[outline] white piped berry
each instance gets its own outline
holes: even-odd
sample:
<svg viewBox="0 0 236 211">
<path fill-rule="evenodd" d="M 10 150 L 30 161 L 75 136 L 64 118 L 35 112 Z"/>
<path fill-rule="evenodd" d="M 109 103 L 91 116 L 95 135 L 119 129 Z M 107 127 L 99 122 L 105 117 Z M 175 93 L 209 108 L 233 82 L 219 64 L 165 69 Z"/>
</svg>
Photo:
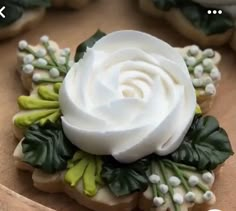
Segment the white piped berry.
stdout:
<svg viewBox="0 0 236 211">
<path fill-rule="evenodd" d="M 27 41 L 23 40 L 21 40 L 18 45 L 19 49 L 21 50 L 25 50 L 28 46 L 28 45 Z"/>
<path fill-rule="evenodd" d="M 195 87 L 202 87 L 203 85 L 203 80 L 202 79 L 194 78 L 193 80 L 192 78 L 192 82 L 194 86 Z"/>
<path fill-rule="evenodd" d="M 199 178 L 196 176 L 193 175 L 189 177 L 188 182 L 191 187 L 192 187 L 196 186 L 199 182 Z"/>
<path fill-rule="evenodd" d="M 212 200 L 214 197 L 214 193 L 211 191 L 206 191 L 203 195 L 203 200 L 207 202 L 208 201 Z"/>
<path fill-rule="evenodd" d="M 216 55 L 215 54 L 214 50 L 209 48 L 210 49 L 205 49 L 203 52 L 203 56 L 205 57 L 212 58 Z"/>
<path fill-rule="evenodd" d="M 41 48 L 37 50 L 36 55 L 41 58 L 46 56 L 47 53 L 45 49 L 43 48 Z"/>
<path fill-rule="evenodd" d="M 58 64 L 63 65 L 66 63 L 66 58 L 64 57 L 59 57 L 58 60 Z"/>
<path fill-rule="evenodd" d="M 23 60 L 24 64 L 32 64 L 32 63 L 34 60 L 34 56 L 31 54 L 27 54 L 29 55 L 24 56 Z"/>
<path fill-rule="evenodd" d="M 212 59 L 211 59 L 208 58 L 204 59 L 202 63 L 205 68 L 209 70 L 211 70 L 213 67 L 214 66 L 213 63 Z"/>
<path fill-rule="evenodd" d="M 181 194 L 177 193 L 176 192 L 173 196 L 173 198 L 174 202 L 180 205 L 183 204 L 184 200 L 183 196 Z"/>
<path fill-rule="evenodd" d="M 68 64 L 70 68 L 71 67 L 74 65 L 74 61 L 72 60 L 70 60 Z"/>
<path fill-rule="evenodd" d="M 49 41 L 49 37 L 46 35 L 45 35 L 41 37 L 40 40 L 42 43 L 48 43 Z"/>
<path fill-rule="evenodd" d="M 48 65 L 47 64 L 47 61 L 45 59 L 41 58 L 40 57 L 37 61 L 37 65 L 44 66 Z"/>
<path fill-rule="evenodd" d="M 212 83 L 213 82 L 211 78 L 212 77 L 206 76 L 202 78 L 203 84 L 203 86 L 205 86 Z"/>
<path fill-rule="evenodd" d="M 213 175 L 209 172 L 206 172 L 202 174 L 202 178 L 205 183 L 208 184 L 212 184 L 214 180 L 214 179 Z"/>
<path fill-rule="evenodd" d="M 27 64 L 23 66 L 23 72 L 27 74 L 31 74 L 34 70 L 34 66 L 31 64 Z"/>
<path fill-rule="evenodd" d="M 51 46 L 49 46 L 48 49 L 49 52 L 54 53 L 56 51 L 55 47 Z"/>
<path fill-rule="evenodd" d="M 149 181 L 154 184 L 156 184 L 160 182 L 160 176 L 156 175 L 157 174 L 153 174 L 149 176 Z"/>
<path fill-rule="evenodd" d="M 42 78 L 40 74 L 39 73 L 35 73 L 32 78 L 34 82 L 39 82 Z"/>
<path fill-rule="evenodd" d="M 192 57 L 187 57 L 186 62 L 188 66 L 194 66 L 195 65 L 197 61 L 196 58 L 191 56 Z"/>
<path fill-rule="evenodd" d="M 213 95 L 213 97 L 216 93 L 216 89 L 214 84 L 208 84 L 205 88 L 205 90 L 206 94 L 211 95 Z"/>
<path fill-rule="evenodd" d="M 175 176 L 171 176 L 169 179 L 169 184 L 170 182 L 171 186 L 176 187 L 180 185 L 181 184 L 181 180 L 177 177 Z"/>
<path fill-rule="evenodd" d="M 159 190 L 160 188 L 161 193 L 166 194 L 169 190 L 168 186 L 164 184 L 160 184 L 162 185 L 159 185 Z"/>
<path fill-rule="evenodd" d="M 190 55 L 193 56 L 197 56 L 199 54 L 200 50 L 198 46 L 196 45 L 192 45 L 189 50 Z"/>
<path fill-rule="evenodd" d="M 60 76 L 60 73 L 58 69 L 57 68 L 53 68 L 51 69 L 50 69 L 49 73 L 52 78 L 56 78 Z"/>
<path fill-rule="evenodd" d="M 210 73 L 210 77 L 215 81 L 219 81 L 221 78 L 221 74 L 219 70 L 218 71 L 218 67 L 217 69 L 216 67 L 212 69 Z"/>
<path fill-rule="evenodd" d="M 164 199 L 161 197 L 154 197 L 153 202 L 153 204 L 157 207 L 159 207 L 163 205 L 164 203 Z"/>
<path fill-rule="evenodd" d="M 195 193 L 191 192 L 187 192 L 189 193 L 186 193 L 184 199 L 185 197 L 185 201 L 190 202 L 190 203 L 195 202 L 196 198 L 196 197 Z"/>
<path fill-rule="evenodd" d="M 63 51 L 65 56 L 69 54 L 70 54 L 71 50 L 70 48 L 67 48 L 63 49 Z"/>
<path fill-rule="evenodd" d="M 194 74 L 197 78 L 201 78 L 204 71 L 204 69 L 202 65 L 197 65 L 194 69 Z"/>
</svg>

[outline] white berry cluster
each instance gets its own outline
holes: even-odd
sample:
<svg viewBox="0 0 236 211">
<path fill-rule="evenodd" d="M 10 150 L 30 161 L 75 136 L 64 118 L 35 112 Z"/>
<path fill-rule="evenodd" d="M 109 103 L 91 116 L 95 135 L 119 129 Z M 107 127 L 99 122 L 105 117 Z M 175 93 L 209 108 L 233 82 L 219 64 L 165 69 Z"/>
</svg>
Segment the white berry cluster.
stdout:
<svg viewBox="0 0 236 211">
<path fill-rule="evenodd" d="M 188 50 L 185 56 L 185 61 L 186 63 L 192 78 L 192 82 L 194 86 L 197 90 L 202 90 L 205 95 L 215 96 L 216 92 L 216 86 L 217 82 L 221 79 L 221 74 L 219 70 L 214 63 L 215 52 L 211 49 L 206 49 L 202 51 L 197 45 L 192 45 Z"/>
<path fill-rule="evenodd" d="M 32 80 L 36 83 L 48 81 L 46 82 L 56 82 L 68 71 L 72 64 L 70 57 L 71 52 L 69 48 L 62 49 L 58 49 L 51 44 L 49 37 L 45 35 L 40 38 L 40 48 L 34 48 L 28 44 L 28 42 L 24 40 L 20 41 L 18 47 L 20 52 L 24 53 L 23 61 L 22 70 L 25 74 L 29 74 L 32 75 Z M 48 77 L 45 79 L 45 72 L 47 72 Z M 43 70 L 43 75 L 41 70 Z M 34 71 L 39 70 L 41 71 Z"/>
<path fill-rule="evenodd" d="M 186 202 L 187 203 L 195 203 L 197 199 L 197 196 L 193 188 L 196 188 L 202 191 L 202 199 L 204 202 L 208 202 L 212 200 L 214 200 L 215 196 L 213 192 L 208 189 L 208 187 L 212 185 L 214 181 L 214 177 L 212 173 L 208 172 L 204 172 L 202 175 L 196 174 L 191 174 L 193 175 L 185 174 L 179 167 L 178 174 L 178 175 L 182 175 L 181 177 L 175 176 L 169 176 L 168 178 L 166 174 L 166 179 L 162 178 L 163 176 L 164 175 L 160 176 L 157 174 L 151 174 L 149 177 L 149 181 L 152 187 L 152 189 L 156 189 L 156 195 L 154 194 L 153 202 L 154 206 L 159 207 L 160 207 L 166 203 L 165 200 L 165 195 L 169 193 L 172 198 L 172 200 L 176 205 L 180 206 Z M 185 189 L 185 193 L 184 194 L 180 191 L 178 191 L 178 187 L 180 187 Z M 163 182 L 165 182 L 168 184 L 163 184 Z"/>
</svg>

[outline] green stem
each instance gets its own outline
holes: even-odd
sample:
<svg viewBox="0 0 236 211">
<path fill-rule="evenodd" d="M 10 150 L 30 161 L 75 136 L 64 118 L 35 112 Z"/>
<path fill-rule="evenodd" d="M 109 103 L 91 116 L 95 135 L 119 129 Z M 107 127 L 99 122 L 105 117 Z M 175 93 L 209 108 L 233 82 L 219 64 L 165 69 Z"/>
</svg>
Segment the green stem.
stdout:
<svg viewBox="0 0 236 211">
<path fill-rule="evenodd" d="M 48 70 L 48 71 L 52 69 L 54 66 L 53 64 L 53 66 L 49 65 L 40 65 L 36 63 L 34 63 L 33 66 L 38 69 L 44 70 Z M 59 66 L 58 69 L 61 73 L 66 74 L 65 68 L 61 66 Z"/>
<path fill-rule="evenodd" d="M 180 178 L 181 182 L 183 185 L 186 192 L 189 192 L 191 190 L 187 182 L 186 181 L 186 180 L 183 175 L 182 171 L 172 162 L 170 163 L 172 164 L 170 164 L 178 177 Z"/>
<path fill-rule="evenodd" d="M 68 53 L 66 57 L 66 66 L 65 64 L 66 68 L 67 72 L 70 68 L 69 65 L 70 55 L 72 54 Z"/>
<path fill-rule="evenodd" d="M 59 65 L 58 68 L 60 72 L 66 74 L 68 71 L 65 66 L 63 66 Z"/>
<path fill-rule="evenodd" d="M 44 44 L 43 45 L 45 49 L 46 49 L 48 54 L 50 58 L 51 59 L 49 59 L 45 57 L 43 58 L 47 61 L 48 65 L 44 66 L 36 64 L 34 64 L 35 67 L 39 69 L 45 70 L 49 70 L 55 66 L 56 66 L 61 73 L 66 74 L 68 72 L 69 68 L 68 61 L 69 63 L 70 54 L 66 57 L 67 63 L 66 61 L 66 66 L 59 65 L 57 62 L 57 60 L 54 53 L 49 51 L 48 49 L 49 45 L 48 43 Z M 30 54 L 34 55 L 35 58 L 39 58 L 36 53 L 31 47 L 28 47 L 25 49 L 26 53 L 30 53 Z"/>
<path fill-rule="evenodd" d="M 152 184 L 151 182 L 151 184 L 153 191 L 153 195 L 156 196 L 164 198 L 162 197 L 164 197 L 160 190 L 159 189 L 158 185 L 156 184 Z M 149 175 L 154 174 L 155 174 L 155 169 L 154 162 L 152 162 L 151 165 L 151 174 Z"/>
<path fill-rule="evenodd" d="M 209 190 L 209 188 L 201 183 L 199 183 L 196 185 L 202 192 L 206 193 L 205 192 Z M 187 179 L 189 178 L 188 174 L 187 174 L 183 172 L 183 176 Z"/>
<path fill-rule="evenodd" d="M 56 57 L 54 53 L 54 52 L 49 51 L 49 43 L 44 43 L 43 45 L 47 51 L 48 54 L 50 58 L 51 59 L 55 66 L 59 67 L 61 65 L 58 65 Z"/>
<path fill-rule="evenodd" d="M 205 192 L 209 190 L 207 186 L 203 185 L 202 183 L 198 183 L 196 186 L 202 191 Z M 165 164 L 166 163 L 169 168 L 170 168 L 174 167 L 172 165 L 172 163 L 175 164 L 177 164 L 173 162 L 168 160 L 164 160 Z M 181 171 L 182 175 L 183 178 L 187 180 L 189 179 L 189 178 L 188 174 L 183 171 Z M 197 170 L 196 168 L 195 173 Z M 179 165 L 178 167 L 180 167 Z"/>
<path fill-rule="evenodd" d="M 46 78 L 45 79 L 41 79 L 38 81 L 34 83 L 40 84 L 38 83 L 60 83 L 64 80 L 60 79 L 56 79 Z"/>
<path fill-rule="evenodd" d="M 27 47 L 25 50 L 26 52 L 31 54 L 36 58 L 41 58 L 39 57 L 38 57 L 36 53 L 31 47 Z M 45 57 L 43 58 L 46 60 L 49 65 L 53 65 L 53 63 Z"/>
<path fill-rule="evenodd" d="M 35 56 L 34 57 L 38 58 L 37 57 L 36 52 L 30 47 L 29 46 L 25 48 L 25 50 L 26 52 L 31 54 Z"/>
<path fill-rule="evenodd" d="M 194 67 L 202 63 L 203 61 L 206 57 L 205 57 L 202 55 L 197 61 L 195 65 L 194 66 Z"/>
<path fill-rule="evenodd" d="M 195 172 L 196 171 L 198 170 L 194 167 L 179 163 L 174 162 L 166 159 L 162 160 L 165 162 L 167 162 L 171 163 L 169 162 L 173 163 L 180 168 L 183 169 Z"/>
<path fill-rule="evenodd" d="M 180 208 L 180 206 L 174 202 L 173 195 L 174 195 L 174 191 L 171 185 L 170 185 L 166 175 L 167 175 L 167 173 L 165 169 L 165 166 L 163 162 L 159 160 L 158 162 L 160 167 L 161 173 L 163 177 L 164 181 L 168 186 L 169 190 L 169 192 L 168 192 L 174 207 L 175 211 L 181 211 Z"/>
<path fill-rule="evenodd" d="M 203 56 L 200 58 L 199 58 L 194 66 L 188 66 L 188 69 L 190 73 L 193 73 L 194 72 L 194 68 L 198 65 L 202 63 L 205 58 L 208 58 Z M 210 73 L 212 69 L 213 68 L 206 68 L 206 66 L 203 70 L 203 72 Z"/>
<path fill-rule="evenodd" d="M 40 65 L 36 63 L 34 63 L 33 66 L 38 69 L 45 70 L 51 70 L 49 69 L 53 68 L 53 66 L 47 65 Z"/>
</svg>

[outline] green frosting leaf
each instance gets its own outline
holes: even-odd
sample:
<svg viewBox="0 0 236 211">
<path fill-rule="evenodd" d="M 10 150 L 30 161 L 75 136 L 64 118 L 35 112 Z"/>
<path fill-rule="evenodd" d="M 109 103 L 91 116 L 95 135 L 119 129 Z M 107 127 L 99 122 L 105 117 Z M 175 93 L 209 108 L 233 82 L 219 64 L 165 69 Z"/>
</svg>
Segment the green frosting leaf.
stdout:
<svg viewBox="0 0 236 211">
<path fill-rule="evenodd" d="M 49 101 L 58 101 L 59 97 L 58 92 L 59 92 L 57 88 L 53 88 L 55 89 L 53 91 L 48 89 L 46 86 L 40 86 L 38 89 L 38 93 L 41 98 Z"/>
<path fill-rule="evenodd" d="M 3 27 L 5 27 L 13 23 L 19 19 L 20 18 L 21 18 L 26 9 L 29 9 L 37 7 L 46 7 L 50 6 L 51 2 L 50 0 L 2 0 L 0 4 L 0 8 L 4 6 L 5 6 L 4 14 L 7 14 L 5 18 L 0 18 L 0 28 Z"/>
<path fill-rule="evenodd" d="M 43 100 L 38 99 L 30 96 L 20 96 L 18 99 L 18 103 L 20 107 L 20 108 L 28 110 L 36 109 L 53 108 L 58 108 L 59 106 L 59 102 L 55 101 L 51 101 L 43 99 Z"/>
<path fill-rule="evenodd" d="M 202 31 L 207 35 L 211 35 L 221 33 L 223 33 L 234 27 L 234 21 L 232 17 L 225 12 L 221 13 L 223 14 L 218 14 L 210 15 L 206 12 L 210 9 L 215 9 L 213 8 L 208 8 L 204 7 L 199 4 L 192 1 L 180 0 L 152 0 L 155 6 L 159 9 L 166 11 L 170 10 L 172 8 L 178 8 L 183 14 L 195 27 L 200 29 Z"/>
<path fill-rule="evenodd" d="M 48 121 L 53 123 L 57 121 L 61 115 L 60 111 L 57 109 L 50 109 L 46 110 L 39 110 L 31 112 L 26 112 L 23 114 L 18 114 L 14 119 L 14 124 L 18 127 L 23 128 L 28 127 L 34 124 L 35 123 L 40 122 L 38 123 L 42 126 Z"/>
<path fill-rule="evenodd" d="M 97 184 L 102 184 L 101 177 L 102 161 L 100 157 L 95 155 L 91 155 L 87 153 L 80 151 L 79 151 L 74 154 L 72 160 L 68 161 L 68 170 L 65 175 L 65 180 L 71 187 L 75 187 L 81 179 L 83 179 L 83 183 L 84 193 L 88 196 L 92 196 L 96 195 L 98 189 Z"/>
<path fill-rule="evenodd" d="M 234 154 L 227 134 L 224 129 L 220 128 L 218 121 L 214 117 L 210 116 L 205 117 L 197 115 L 194 119 L 193 123 L 184 140 L 180 147 L 173 153 L 170 156 L 171 159 L 176 162 L 185 164 L 193 166 L 200 170 L 206 170 L 206 169 L 210 170 L 214 169 L 221 164 L 232 155 Z"/>
<path fill-rule="evenodd" d="M 28 96 L 20 96 L 18 99 L 18 103 L 22 111 L 15 116 L 14 119 L 14 124 L 18 127 L 23 128 L 28 127 L 33 124 L 38 123 L 42 126 L 48 122 L 54 123 L 60 118 L 61 114 L 58 101 L 59 97 L 59 89 L 61 84 L 54 84 L 53 86 L 51 85 L 42 85 L 37 88 L 37 93 L 36 95 Z"/>
<path fill-rule="evenodd" d="M 98 31 L 94 34 L 88 39 L 79 45 L 77 48 L 75 56 L 75 62 L 79 61 L 82 57 L 83 59 L 84 54 L 86 51 L 88 47 L 92 47 L 97 41 L 106 35 L 105 33 L 99 30 L 96 30 Z"/>
<path fill-rule="evenodd" d="M 22 142 L 23 153 L 24 155 L 23 161 L 37 168 L 41 169 L 46 172 L 51 173 L 62 170 L 66 169 L 68 159 L 71 159 L 75 151 L 75 147 L 71 143 L 66 137 L 63 132 L 61 125 L 51 124 L 48 123 L 44 126 L 36 125 L 32 125 L 26 132 L 24 140 Z"/>
<path fill-rule="evenodd" d="M 133 163 L 129 164 L 124 164 L 120 163 L 113 158 L 109 156 L 105 158 L 104 157 L 104 162 L 102 172 L 102 177 L 104 181 L 104 182 L 109 188 L 113 194 L 119 197 L 120 196 L 128 195 L 134 192 L 139 191 L 145 191 L 148 185 L 148 179 L 146 173 L 149 163 L 150 163 L 148 159 L 146 158 L 141 159 Z"/>
</svg>

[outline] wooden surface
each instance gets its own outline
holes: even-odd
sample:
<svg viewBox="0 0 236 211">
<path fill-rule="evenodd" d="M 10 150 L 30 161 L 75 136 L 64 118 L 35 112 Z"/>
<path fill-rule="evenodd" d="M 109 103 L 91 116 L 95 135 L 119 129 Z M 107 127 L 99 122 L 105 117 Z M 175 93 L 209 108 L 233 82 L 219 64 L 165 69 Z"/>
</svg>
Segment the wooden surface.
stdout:
<svg viewBox="0 0 236 211">
<path fill-rule="evenodd" d="M 140 30 L 156 36 L 168 42 L 174 46 L 183 46 L 193 44 L 176 33 L 167 23 L 146 16 L 139 12 L 137 5 L 137 0 L 98 0 L 93 3 L 81 11 L 49 11 L 43 22 L 37 26 L 31 31 L 25 33 L 11 40 L 0 43 L 0 103 L 1 107 L 0 124 L 1 131 L 0 136 L 0 183 L 6 186 L 20 194 L 56 210 L 74 211 L 75 210 L 85 211 L 87 210 L 79 206 L 72 200 L 63 194 L 48 194 L 40 192 L 33 188 L 30 173 L 19 171 L 15 169 L 12 156 L 13 151 L 16 145 L 16 141 L 13 136 L 11 122 L 12 117 L 16 112 L 18 108 L 16 102 L 17 97 L 25 92 L 15 71 L 16 58 L 15 54 L 18 41 L 22 39 L 26 39 L 32 43 L 37 43 L 40 36 L 47 33 L 51 38 L 57 40 L 62 47 L 70 47 L 74 50 L 77 44 L 87 38 L 99 28 L 107 33 L 115 30 L 130 29 Z M 234 150 L 236 149 L 236 53 L 227 47 L 218 49 L 223 56 L 222 62 L 220 66 L 223 78 L 220 86 L 218 90 L 218 96 L 210 113 L 216 116 L 219 120 L 221 124 L 227 131 L 230 137 Z M 236 211 L 236 156 L 229 159 L 224 168 L 214 187 L 214 191 L 217 197 L 217 203 L 211 208 L 220 209 L 226 211 Z M 0 199 L 2 197 L 0 192 Z"/>
<path fill-rule="evenodd" d="M 1 185 L 0 186 L 0 210 L 3 211 L 17 210 L 32 211 L 54 211 L 54 210 L 41 205 L 18 194 L 15 192 Z"/>
</svg>

